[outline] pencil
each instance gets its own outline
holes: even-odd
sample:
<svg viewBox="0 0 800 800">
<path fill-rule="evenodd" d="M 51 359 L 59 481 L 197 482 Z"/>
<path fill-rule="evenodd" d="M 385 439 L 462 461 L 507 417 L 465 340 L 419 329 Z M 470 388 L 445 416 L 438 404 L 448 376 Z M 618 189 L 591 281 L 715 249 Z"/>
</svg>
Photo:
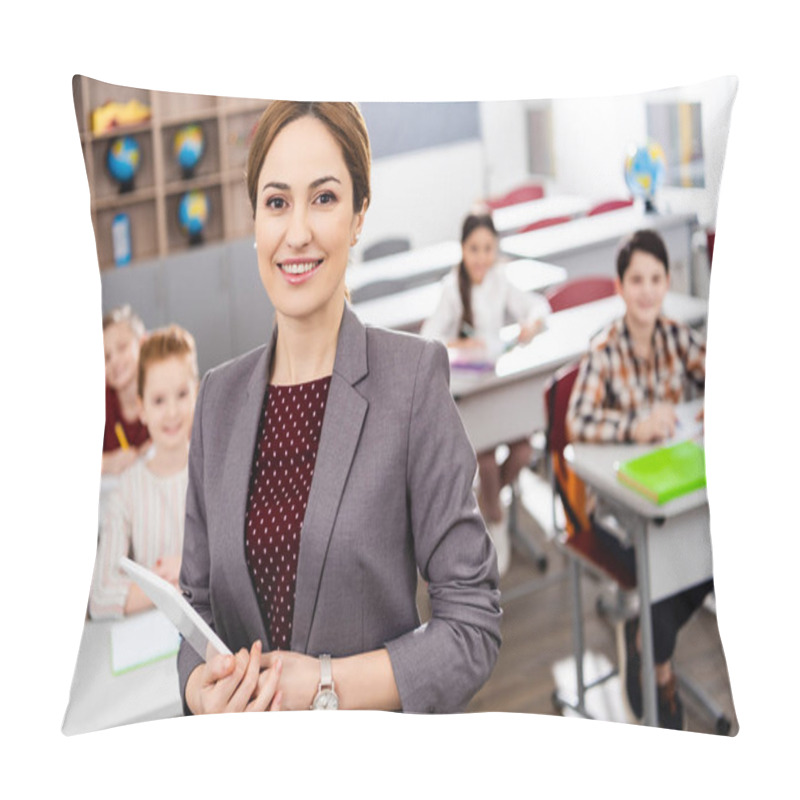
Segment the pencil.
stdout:
<svg viewBox="0 0 800 800">
<path fill-rule="evenodd" d="M 126 450 L 129 449 L 129 444 L 125 435 L 122 425 L 118 422 L 115 426 L 115 432 L 119 442 L 122 449 Z"/>
</svg>

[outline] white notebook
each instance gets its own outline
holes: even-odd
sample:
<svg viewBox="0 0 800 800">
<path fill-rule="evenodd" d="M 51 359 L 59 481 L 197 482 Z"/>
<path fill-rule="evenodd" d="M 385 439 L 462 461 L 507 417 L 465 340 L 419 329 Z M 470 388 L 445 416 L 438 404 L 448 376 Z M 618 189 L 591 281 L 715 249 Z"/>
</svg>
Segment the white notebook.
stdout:
<svg viewBox="0 0 800 800">
<path fill-rule="evenodd" d="M 115 623 L 111 629 L 111 669 L 115 676 L 164 658 L 173 657 L 177 654 L 180 642 L 180 635 L 175 627 L 159 609 L 152 609 Z"/>
</svg>

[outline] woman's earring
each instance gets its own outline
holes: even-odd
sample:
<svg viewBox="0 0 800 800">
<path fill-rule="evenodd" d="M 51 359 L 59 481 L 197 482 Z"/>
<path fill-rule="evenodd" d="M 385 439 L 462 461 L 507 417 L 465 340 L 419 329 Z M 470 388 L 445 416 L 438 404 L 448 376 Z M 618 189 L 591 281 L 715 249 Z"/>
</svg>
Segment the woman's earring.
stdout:
<svg viewBox="0 0 800 800">
<path fill-rule="evenodd" d="M 254 239 L 253 246 L 254 247 L 252 248 L 257 249 L 257 243 Z"/>
</svg>

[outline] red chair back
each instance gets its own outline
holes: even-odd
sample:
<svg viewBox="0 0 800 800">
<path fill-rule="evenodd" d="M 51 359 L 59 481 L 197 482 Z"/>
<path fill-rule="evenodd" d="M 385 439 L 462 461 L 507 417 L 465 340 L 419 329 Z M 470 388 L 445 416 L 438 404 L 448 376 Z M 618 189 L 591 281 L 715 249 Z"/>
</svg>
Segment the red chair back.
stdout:
<svg viewBox="0 0 800 800">
<path fill-rule="evenodd" d="M 616 285 L 613 278 L 605 276 L 588 276 L 572 280 L 548 290 L 545 295 L 553 311 L 559 311 L 607 297 L 612 296 L 616 293 Z"/>
<path fill-rule="evenodd" d="M 626 200 L 612 200 L 599 203 L 587 212 L 587 216 L 590 216 L 632 206 L 633 204 L 633 199 L 628 199 Z"/>
<path fill-rule="evenodd" d="M 711 267 L 713 256 L 714 245 L 715 239 L 715 230 L 708 230 L 706 235 L 707 237 L 707 247 L 709 266 L 709 270 Z"/>
<path fill-rule="evenodd" d="M 486 201 L 486 205 L 493 210 L 534 200 L 541 199 L 544 195 L 544 188 L 540 185 L 532 184 L 515 188 L 504 195 L 496 198 L 491 198 Z"/>
<path fill-rule="evenodd" d="M 586 489 L 583 483 L 572 471 L 563 454 L 564 447 L 568 444 L 566 417 L 571 393 L 579 372 L 579 363 L 565 366 L 555 373 L 546 386 L 544 393 L 547 423 L 547 449 L 550 459 L 554 490 L 561 500 L 566 519 L 563 543 L 584 562 L 588 562 L 614 580 L 626 591 L 636 588 L 636 577 L 629 564 L 620 557 L 619 549 L 609 546 L 608 536 L 600 538 L 591 519 L 587 514 L 586 501 Z"/>
<path fill-rule="evenodd" d="M 572 218 L 571 216 L 560 216 L 558 217 L 553 217 L 540 220 L 529 224 L 520 229 L 518 233 L 524 233 L 535 230 L 569 222 Z"/>
<path fill-rule="evenodd" d="M 559 369 L 547 382 L 544 393 L 545 411 L 547 423 L 546 435 L 547 439 L 547 449 L 550 454 L 561 453 L 568 442 L 566 427 L 566 417 L 570 396 L 579 371 L 579 363 L 574 363 Z"/>
</svg>

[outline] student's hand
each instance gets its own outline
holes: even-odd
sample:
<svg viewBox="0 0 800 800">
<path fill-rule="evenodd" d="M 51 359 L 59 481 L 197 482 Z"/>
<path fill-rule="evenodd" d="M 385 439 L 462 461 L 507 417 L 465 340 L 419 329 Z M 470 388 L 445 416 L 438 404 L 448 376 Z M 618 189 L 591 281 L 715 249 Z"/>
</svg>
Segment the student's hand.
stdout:
<svg viewBox="0 0 800 800">
<path fill-rule="evenodd" d="M 634 441 L 642 443 L 658 442 L 669 438 L 674 435 L 677 421 L 677 416 L 674 406 L 668 403 L 658 403 L 653 406 L 649 415 L 638 421 L 633 430 L 633 437 Z"/>
<path fill-rule="evenodd" d="M 521 325 L 518 340 L 520 344 L 525 344 L 529 342 L 539 333 L 544 329 L 544 322 L 542 319 L 538 319 L 533 322 Z"/>
<path fill-rule="evenodd" d="M 261 643 L 257 640 L 248 652 L 244 647 L 234 655 L 215 655 L 199 666 L 190 674 L 186 687 L 186 701 L 193 714 L 225 713 L 249 711 L 282 710 L 282 692 L 278 690 L 282 669 L 281 659 L 275 659 L 269 670 L 261 671 Z"/>
<path fill-rule="evenodd" d="M 119 474 L 132 465 L 137 459 L 139 454 L 136 448 L 120 448 L 103 454 L 101 470 L 103 474 Z"/>
<path fill-rule="evenodd" d="M 283 662 L 282 673 L 279 686 L 282 697 L 282 707 L 286 710 L 305 710 L 309 709 L 317 692 L 320 680 L 320 663 L 318 658 L 291 651 L 280 651 L 276 650 L 261 655 L 261 668 L 272 668 L 279 660 Z"/>
<path fill-rule="evenodd" d="M 448 343 L 448 346 L 460 349 L 476 349 L 485 348 L 486 345 L 484 340 L 475 338 L 459 338 Z"/>
<path fill-rule="evenodd" d="M 181 555 L 164 556 L 157 560 L 154 565 L 153 572 L 160 577 L 177 587 L 181 563 Z"/>
</svg>

